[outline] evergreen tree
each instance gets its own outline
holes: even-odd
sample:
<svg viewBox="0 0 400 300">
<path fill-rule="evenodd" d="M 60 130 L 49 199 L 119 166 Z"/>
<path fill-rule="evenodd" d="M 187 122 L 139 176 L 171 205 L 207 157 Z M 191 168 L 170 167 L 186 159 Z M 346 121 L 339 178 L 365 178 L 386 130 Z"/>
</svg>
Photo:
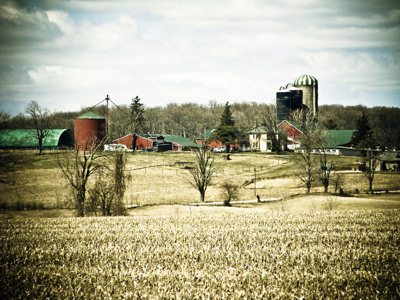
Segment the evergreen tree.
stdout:
<svg viewBox="0 0 400 300">
<path fill-rule="evenodd" d="M 239 132 L 235 125 L 235 121 L 234 121 L 230 107 L 229 102 L 228 101 L 225 105 L 224 110 L 221 116 L 221 119 L 220 124 L 216 131 L 214 133 L 214 138 L 222 142 L 226 147 L 226 152 L 229 153 L 230 151 L 231 144 L 236 142 L 237 139 L 239 135 Z"/>
<path fill-rule="evenodd" d="M 229 104 L 229 102 L 228 101 L 225 105 L 223 113 L 222 113 L 220 122 L 221 126 L 235 126 L 235 122 L 232 115 L 231 108 Z"/>
<path fill-rule="evenodd" d="M 141 100 L 137 95 L 134 99 L 133 97 L 130 107 L 131 112 L 130 114 L 131 130 L 133 134 L 133 138 L 132 147 L 134 150 L 136 146 L 137 134 L 138 132 L 143 130 L 144 122 L 145 122 L 144 115 L 144 110 L 145 112 L 143 105 L 140 101 Z"/>
<path fill-rule="evenodd" d="M 361 148 L 370 148 L 374 147 L 375 142 L 373 138 L 373 133 L 371 128 L 369 124 L 369 121 L 367 115 L 363 112 L 360 118 L 358 118 L 356 125 L 356 130 L 353 135 L 352 140 L 352 142 L 356 147 Z"/>
</svg>

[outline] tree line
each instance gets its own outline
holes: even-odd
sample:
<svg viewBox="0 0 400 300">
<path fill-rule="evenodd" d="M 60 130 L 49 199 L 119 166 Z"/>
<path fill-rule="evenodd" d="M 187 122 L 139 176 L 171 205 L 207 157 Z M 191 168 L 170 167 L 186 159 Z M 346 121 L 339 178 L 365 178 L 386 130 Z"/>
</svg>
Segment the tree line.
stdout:
<svg viewBox="0 0 400 300">
<path fill-rule="evenodd" d="M 195 138 L 206 130 L 215 129 L 220 125 L 220 119 L 225 106 L 213 100 L 206 105 L 191 102 L 182 104 L 172 103 L 165 106 L 149 107 L 136 96 L 130 105 L 111 106 L 108 111 L 109 119 L 109 137 L 114 139 L 132 132 L 132 108 L 135 100 L 143 105 L 143 120 L 140 120 L 141 127 L 135 129 L 140 133 L 153 133 L 181 135 L 190 138 Z M 356 129 L 358 119 L 363 115 L 367 116 L 376 146 L 394 148 L 400 148 L 400 107 L 368 107 L 360 105 L 356 106 L 330 105 L 320 105 L 318 116 L 320 123 L 328 129 Z M 262 125 L 270 124 L 269 120 L 273 104 L 250 102 L 230 103 L 235 125 L 241 137 L 246 139 L 247 131 Z M 106 111 L 105 105 L 95 107 L 86 107 L 74 112 L 53 112 L 49 113 L 51 128 L 66 128 L 73 129 L 73 119 L 89 110 L 105 115 Z M 0 128 L 4 129 L 19 128 L 33 128 L 32 117 L 27 114 L 20 114 L 13 116 L 0 111 Z"/>
</svg>

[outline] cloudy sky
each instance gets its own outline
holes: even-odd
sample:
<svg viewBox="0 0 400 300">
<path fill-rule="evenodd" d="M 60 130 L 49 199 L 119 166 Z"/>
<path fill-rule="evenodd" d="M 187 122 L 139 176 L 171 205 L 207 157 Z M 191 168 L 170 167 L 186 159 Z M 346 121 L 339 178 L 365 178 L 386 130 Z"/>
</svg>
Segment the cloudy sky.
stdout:
<svg viewBox="0 0 400 300">
<path fill-rule="evenodd" d="M 0 0 L 0 110 L 15 114 L 22 112 L 29 100 L 35 100 L 52 111 L 75 110 L 95 104 L 109 95 L 117 104 L 128 104 L 137 94 L 148 108 L 169 103 L 195 102 L 207 105 L 210 100 L 238 102 L 245 101 L 272 102 L 279 87 L 293 81 L 301 74 L 313 74 L 319 81 L 319 104 L 365 105 L 370 106 L 400 106 L 400 1 L 375 0 L 301 0 L 270 1 L 266 0 L 200 0 L 66 1 L 38 0 L 12 1 Z"/>
</svg>

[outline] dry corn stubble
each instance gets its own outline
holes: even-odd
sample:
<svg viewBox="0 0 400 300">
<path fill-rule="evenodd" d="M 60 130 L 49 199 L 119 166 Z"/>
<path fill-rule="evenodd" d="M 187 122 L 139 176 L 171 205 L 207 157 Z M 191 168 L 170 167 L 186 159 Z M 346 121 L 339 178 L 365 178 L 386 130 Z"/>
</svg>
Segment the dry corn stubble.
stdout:
<svg viewBox="0 0 400 300">
<path fill-rule="evenodd" d="M 3 219 L 0 224 L 1 266 L 1 298 L 139 298 L 231 298 L 323 298 L 395 298 L 399 296 L 400 276 L 400 252 L 398 246 L 400 242 L 400 210 L 376 210 L 372 211 L 330 211 L 307 213 L 254 214 L 171 217 L 88 218 L 30 219 Z"/>
</svg>

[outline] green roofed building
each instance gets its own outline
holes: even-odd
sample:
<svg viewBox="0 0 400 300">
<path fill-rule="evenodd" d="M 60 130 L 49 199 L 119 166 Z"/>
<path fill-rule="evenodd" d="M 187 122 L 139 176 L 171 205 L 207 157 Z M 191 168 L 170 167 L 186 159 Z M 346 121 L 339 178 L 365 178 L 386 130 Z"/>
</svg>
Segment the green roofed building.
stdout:
<svg viewBox="0 0 400 300">
<path fill-rule="evenodd" d="M 5 129 L 0 131 L 0 149 L 33 149 L 39 147 L 35 129 Z M 43 146 L 45 149 L 48 148 L 55 149 L 53 148 L 74 147 L 74 140 L 72 131 L 68 129 L 49 129 L 49 133 L 43 141 Z"/>
<path fill-rule="evenodd" d="M 139 136 L 141 136 L 148 139 L 153 140 L 155 146 L 158 150 L 159 151 L 180 151 L 193 149 L 198 147 L 198 144 L 197 144 L 193 141 L 189 139 L 179 135 L 174 135 L 164 134 L 166 135 L 158 134 L 146 134 L 142 135 Z"/>
<path fill-rule="evenodd" d="M 328 130 L 325 139 L 325 147 L 328 148 L 340 146 L 349 146 L 351 143 L 352 138 L 354 131 L 355 130 Z"/>
<path fill-rule="evenodd" d="M 184 149 L 195 148 L 199 146 L 196 143 L 189 139 L 182 136 L 176 135 L 164 135 L 164 142 L 170 143 L 174 144 L 179 145 L 182 147 L 182 151 Z"/>
<path fill-rule="evenodd" d="M 327 130 L 327 135 L 326 133 L 324 144 L 324 148 L 327 154 L 338 155 L 359 156 L 361 152 L 351 147 L 351 143 L 354 131 L 355 130 Z"/>
</svg>

